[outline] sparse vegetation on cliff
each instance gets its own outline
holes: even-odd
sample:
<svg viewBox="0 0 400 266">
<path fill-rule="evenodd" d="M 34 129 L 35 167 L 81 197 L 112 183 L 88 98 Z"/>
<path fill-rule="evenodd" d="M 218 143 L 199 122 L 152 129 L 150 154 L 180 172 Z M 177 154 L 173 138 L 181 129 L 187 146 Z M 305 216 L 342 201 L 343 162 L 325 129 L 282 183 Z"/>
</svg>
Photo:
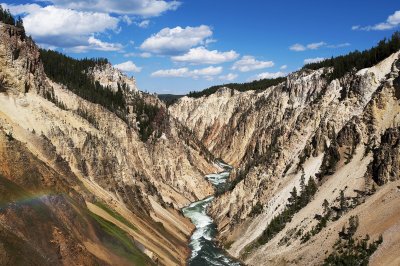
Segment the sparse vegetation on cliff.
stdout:
<svg viewBox="0 0 400 266">
<path fill-rule="evenodd" d="M 267 89 L 267 88 L 272 86 L 277 85 L 285 81 L 287 79 L 284 77 L 278 77 L 280 78 L 270 79 L 265 79 L 257 80 L 247 83 L 232 83 L 221 85 L 213 86 L 204 90 L 200 91 L 193 91 L 189 92 L 188 97 L 199 98 L 203 96 L 207 96 L 212 94 L 222 87 L 228 87 L 228 88 L 243 92 L 246 91 L 253 90 L 258 91 Z"/>
<path fill-rule="evenodd" d="M 334 250 L 325 260 L 323 265 L 327 266 L 342 265 L 368 265 L 369 261 L 369 257 L 376 251 L 378 247 L 383 241 L 382 234 L 377 240 L 370 242 L 370 238 L 368 234 L 363 238 L 361 239 L 354 237 L 354 235 L 357 230 L 359 223 L 358 216 L 351 216 L 349 219 L 349 225 L 346 229 L 344 226 L 339 233 L 339 237 L 337 241 L 334 246 Z"/>
<path fill-rule="evenodd" d="M 263 232 L 261 236 L 254 242 L 247 247 L 246 250 L 248 252 L 255 248 L 256 248 L 265 244 L 269 241 L 285 228 L 286 224 L 290 222 L 295 214 L 300 210 L 306 206 L 312 199 L 317 190 L 317 185 L 313 177 L 310 177 L 306 185 L 305 180 L 304 174 L 301 178 L 300 187 L 300 194 L 298 194 L 296 187 L 293 187 L 291 194 L 285 209 L 279 214 L 274 217 Z"/>
<path fill-rule="evenodd" d="M 126 113 L 125 106 L 125 102 L 122 91 L 123 88 L 119 87 L 118 91 L 114 92 L 109 88 L 101 86 L 99 82 L 92 79 L 86 72 L 89 68 L 93 68 L 97 65 L 107 64 L 108 60 L 103 58 L 78 60 L 55 51 L 40 49 L 40 57 L 43 63 L 44 69 L 48 77 L 54 81 L 63 84 L 70 90 L 79 96 L 91 102 L 99 104 L 113 112 L 122 116 Z"/>
<path fill-rule="evenodd" d="M 347 73 L 353 70 L 353 69 L 358 70 L 365 68 L 370 67 L 378 63 L 400 49 L 400 32 L 395 32 L 390 39 L 385 39 L 380 41 L 376 46 L 369 49 L 361 52 L 357 50 L 346 55 L 335 57 L 330 58 L 325 60 L 321 62 L 307 64 L 302 68 L 315 70 L 324 67 L 333 67 L 333 72 L 326 75 L 330 81 L 336 79 L 343 77 Z"/>
<path fill-rule="evenodd" d="M 22 18 L 20 17 L 19 16 L 16 20 L 14 17 L 11 13 L 10 10 L 6 9 L 6 11 L 0 4 L 0 22 L 2 22 L 6 24 L 14 26 L 21 30 L 21 35 L 22 39 L 25 38 L 25 30 Z"/>
<path fill-rule="evenodd" d="M 128 123 L 128 118 L 129 110 L 126 98 L 124 94 L 127 90 L 126 84 L 122 84 L 118 83 L 118 88 L 115 92 L 109 87 L 102 86 L 99 82 L 94 80 L 91 76 L 87 74 L 88 70 L 97 66 L 108 64 L 108 60 L 103 58 L 87 59 L 87 58 L 79 60 L 69 57 L 61 53 L 54 51 L 41 49 L 41 59 L 43 63 L 46 74 L 54 81 L 63 84 L 66 88 L 84 99 L 94 103 L 99 104 L 115 114 L 124 121 Z M 135 93 L 130 99 L 130 104 L 133 108 L 133 112 L 136 113 L 139 124 L 139 134 L 141 141 L 146 142 L 155 131 L 157 137 L 161 137 L 162 129 L 166 127 L 167 120 L 166 110 L 157 105 L 148 103 L 141 95 Z M 85 110 L 79 109 L 76 113 L 87 120 L 98 129 L 98 124 L 94 116 Z M 54 96 L 54 91 L 51 90 L 45 93 L 45 98 L 51 101 L 61 108 L 65 110 L 65 105 Z"/>
<path fill-rule="evenodd" d="M 149 104 L 139 95 L 135 95 L 133 99 L 133 110 L 137 115 L 139 123 L 139 133 L 140 139 L 145 143 L 155 131 L 155 137 L 157 138 L 161 137 L 162 132 L 165 132 L 168 122 L 167 114 L 165 109 L 159 106 L 155 105 Z"/>
<path fill-rule="evenodd" d="M 157 97 L 162 101 L 168 106 L 169 106 L 177 102 L 180 98 L 184 96 L 184 95 L 165 94 L 158 94 Z"/>
<path fill-rule="evenodd" d="M 323 228 L 327 227 L 328 223 L 332 221 L 336 221 L 346 213 L 352 209 L 365 202 L 366 198 L 370 196 L 375 193 L 375 189 L 373 185 L 372 188 L 366 191 L 354 190 L 358 195 L 354 197 L 345 196 L 344 190 L 340 190 L 339 196 L 336 198 L 331 207 L 329 203 L 325 198 L 322 205 L 323 209 L 323 214 L 316 214 L 313 218 L 319 221 L 310 231 L 304 234 L 301 238 L 301 242 L 304 243 L 308 241 L 312 236 L 316 235 L 321 232 Z"/>
<path fill-rule="evenodd" d="M 6 24 L 15 26 L 21 29 L 24 29 L 23 22 L 20 16 L 18 19 L 16 20 L 8 9 L 4 10 L 2 6 L 0 4 L 0 22 L 2 22 Z"/>
</svg>

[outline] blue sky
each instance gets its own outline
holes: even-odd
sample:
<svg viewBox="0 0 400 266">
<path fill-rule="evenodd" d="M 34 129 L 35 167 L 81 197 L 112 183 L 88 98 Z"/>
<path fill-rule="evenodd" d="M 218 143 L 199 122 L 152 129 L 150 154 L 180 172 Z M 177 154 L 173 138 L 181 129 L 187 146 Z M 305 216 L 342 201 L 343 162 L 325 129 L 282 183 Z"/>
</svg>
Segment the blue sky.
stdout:
<svg viewBox="0 0 400 266">
<path fill-rule="evenodd" d="M 126 1 L 104 0 L 61 0 L 3 1 L 3 5 L 10 9 L 12 13 L 23 16 L 26 29 L 41 46 L 60 51 L 77 58 L 88 57 L 106 57 L 113 64 L 135 78 L 140 89 L 151 92 L 181 94 L 206 88 L 212 85 L 234 82 L 244 82 L 256 79 L 281 76 L 296 70 L 306 62 L 318 60 L 346 53 L 357 49 L 362 50 L 370 47 L 400 28 L 400 4 L 396 1 L 286 1 L 239 0 L 231 1 L 223 0 L 181 1 L 155 0 L 134 0 Z"/>
</svg>

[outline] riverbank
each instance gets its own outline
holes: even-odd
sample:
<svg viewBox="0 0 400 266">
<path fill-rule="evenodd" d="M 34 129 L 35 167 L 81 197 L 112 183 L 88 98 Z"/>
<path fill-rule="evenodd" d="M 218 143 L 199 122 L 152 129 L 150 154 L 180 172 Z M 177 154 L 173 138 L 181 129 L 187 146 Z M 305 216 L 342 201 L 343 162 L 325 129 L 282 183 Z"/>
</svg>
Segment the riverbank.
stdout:
<svg viewBox="0 0 400 266">
<path fill-rule="evenodd" d="M 184 216 L 190 219 L 196 228 L 191 237 L 190 240 L 189 246 L 191 250 L 191 255 L 188 261 L 188 265 L 193 266 L 216 265 L 240 265 L 242 264 L 228 255 L 225 250 L 218 246 L 215 240 L 217 233 L 217 229 L 211 217 L 207 215 L 207 208 L 214 198 L 214 195 L 193 203 L 182 209 Z M 205 176 L 208 180 L 208 181 L 214 185 L 217 191 L 225 188 L 231 167 L 227 164 L 222 167 L 226 170 L 220 173 L 207 175 Z"/>
</svg>

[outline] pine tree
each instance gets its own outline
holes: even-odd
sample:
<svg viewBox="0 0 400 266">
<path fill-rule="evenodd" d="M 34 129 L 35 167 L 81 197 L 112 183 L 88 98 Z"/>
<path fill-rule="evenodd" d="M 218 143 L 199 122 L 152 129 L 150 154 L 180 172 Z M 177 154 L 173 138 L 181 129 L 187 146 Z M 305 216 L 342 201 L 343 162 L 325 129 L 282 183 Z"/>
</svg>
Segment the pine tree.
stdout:
<svg viewBox="0 0 400 266">
<path fill-rule="evenodd" d="M 18 17 L 18 19 L 16 23 L 16 27 L 20 29 L 21 30 L 21 34 L 22 38 L 25 38 L 26 36 L 25 30 L 22 18 L 20 17 Z"/>
<path fill-rule="evenodd" d="M 345 211 L 346 206 L 346 202 L 344 194 L 344 192 L 342 189 L 340 192 L 340 208 L 341 212 Z"/>
<path fill-rule="evenodd" d="M 6 10 L 3 9 L 1 5 L 0 6 L 0 21 L 6 24 L 13 25 L 13 26 L 15 25 L 15 21 L 14 17 L 13 17 L 8 9 Z"/>
<path fill-rule="evenodd" d="M 292 207 L 293 207 L 295 210 L 297 206 L 297 202 L 298 198 L 296 186 L 295 188 L 294 186 L 292 192 L 290 192 L 291 196 L 289 199 L 289 208 Z"/>
<path fill-rule="evenodd" d="M 260 245 L 267 243 L 271 239 L 278 233 L 285 228 L 286 223 L 290 222 L 295 213 L 307 205 L 317 190 L 317 185 L 313 177 L 311 177 L 299 196 L 296 187 L 293 187 L 293 189 L 290 193 L 291 197 L 287 200 L 289 201 L 284 211 L 277 216 L 273 218 L 273 219 L 264 231 L 261 237 L 256 241 Z M 305 183 L 303 180 L 301 183 Z"/>
<path fill-rule="evenodd" d="M 304 171 L 303 171 L 300 181 L 300 185 L 301 193 L 305 192 L 305 186 L 306 188 L 305 183 L 305 175 Z"/>
<path fill-rule="evenodd" d="M 16 22 L 16 27 L 17 27 L 24 30 L 24 26 L 23 21 L 21 17 L 18 17 L 17 21 Z"/>
<path fill-rule="evenodd" d="M 368 50 L 362 52 L 356 51 L 350 53 L 346 55 L 340 56 L 322 61 L 322 62 L 307 64 L 302 68 L 309 69 L 318 69 L 324 67 L 333 67 L 333 72 L 329 74 L 328 81 L 331 80 L 343 77 L 345 74 L 354 70 L 354 68 L 357 70 L 364 68 L 370 67 L 376 64 L 400 49 L 400 36 L 399 32 L 395 32 L 389 40 L 385 39 L 381 41 L 374 47 Z"/>
<path fill-rule="evenodd" d="M 316 192 L 318 188 L 314 178 L 312 177 L 310 177 L 308 181 L 306 189 L 307 201 L 309 201 L 309 200 Z"/>
<path fill-rule="evenodd" d="M 327 214 L 329 211 L 329 203 L 325 198 L 322 205 L 324 209 L 324 214 Z"/>
<path fill-rule="evenodd" d="M 305 183 L 305 175 L 304 170 L 302 170 L 303 172 L 300 181 L 300 204 L 302 205 L 306 205 L 308 201 L 309 196 L 308 194 L 307 187 Z"/>
<path fill-rule="evenodd" d="M 356 232 L 359 225 L 359 221 L 358 216 L 351 216 L 349 219 L 349 226 L 347 230 L 347 233 L 349 237 L 352 237 L 355 233 Z"/>
</svg>

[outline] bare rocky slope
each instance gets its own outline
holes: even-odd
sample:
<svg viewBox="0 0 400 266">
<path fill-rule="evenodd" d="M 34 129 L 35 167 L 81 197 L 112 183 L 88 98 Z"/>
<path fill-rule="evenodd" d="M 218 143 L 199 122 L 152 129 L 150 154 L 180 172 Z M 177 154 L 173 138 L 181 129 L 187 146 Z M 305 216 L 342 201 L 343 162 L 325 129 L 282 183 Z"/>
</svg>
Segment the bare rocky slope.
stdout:
<svg viewBox="0 0 400 266">
<path fill-rule="evenodd" d="M 115 92 L 121 86 L 129 114 L 124 119 L 100 105 L 88 101 L 73 93 L 71 89 L 46 77 L 37 46 L 21 29 L 0 23 L 0 174 L 1 178 L 0 233 L 0 257 L 5 258 L 0 264 L 23 264 L 30 255 L 38 265 L 71 265 L 71 260 L 82 265 L 102 264 L 106 265 L 141 264 L 184 265 L 189 254 L 187 243 L 194 226 L 177 210 L 196 200 L 201 199 L 213 193 L 213 188 L 204 180 L 203 175 L 216 170 L 212 156 L 192 135 L 190 131 L 168 114 L 165 105 L 154 96 L 140 92 L 136 87 L 135 81 L 108 65 L 103 65 L 87 70 L 87 74 L 104 86 Z M 162 118 L 160 127 L 145 141 L 140 138 L 140 126 L 148 119 L 145 114 L 137 114 L 133 112 L 137 98 L 148 105 L 157 106 Z M 35 203 L 29 203 L 33 196 Z"/>
<path fill-rule="evenodd" d="M 172 115 L 192 130 L 212 153 L 236 168 L 231 177 L 233 188 L 214 200 L 210 212 L 218 225 L 219 239 L 231 255 L 240 258 L 248 265 L 319 265 L 330 254 L 341 230 L 348 223 L 349 217 L 356 216 L 360 219 L 356 235 L 362 238 L 368 234 L 373 241 L 383 235 L 383 242 L 370 259 L 371 265 L 399 265 L 400 167 L 399 145 L 400 117 L 400 62 L 398 51 L 373 67 L 350 73 L 339 79 L 328 81 L 330 68 L 311 70 L 304 69 L 289 75 L 285 82 L 259 92 L 253 91 L 239 92 L 224 87 L 212 95 L 199 98 L 183 97 L 169 108 Z M 270 235 L 263 233 L 274 217 L 282 220 L 286 218 L 281 215 L 293 199 L 292 194 L 294 186 L 300 193 L 311 176 L 318 188 L 315 194 L 307 195 L 307 205 L 294 213 L 283 229 Z"/>
<path fill-rule="evenodd" d="M 0 265 L 74 265 L 184 265 L 189 254 L 188 240 L 194 226 L 180 213 L 179 209 L 214 192 L 210 184 L 203 178 L 203 174 L 221 170 L 214 163 L 215 156 L 236 167 L 230 176 L 231 188 L 215 198 L 209 211 L 218 226 L 218 239 L 231 255 L 239 258 L 249 265 L 319 265 L 336 249 L 337 238 L 345 240 L 352 234 L 361 239 L 368 235 L 370 244 L 382 235 L 383 241 L 368 261 L 373 265 L 399 265 L 400 233 L 400 101 L 399 52 L 393 54 L 375 66 L 350 73 L 332 81 L 328 78 L 333 69 L 303 70 L 289 75 L 281 84 L 258 91 L 237 92 L 226 87 L 209 96 L 196 99 L 184 97 L 168 108 L 154 96 L 138 91 L 134 78 L 129 78 L 108 64 L 101 64 L 85 70 L 85 74 L 112 93 L 121 93 L 126 105 L 123 110 L 111 111 L 109 107 L 93 103 L 79 96 L 76 89 L 58 83 L 46 76 L 37 46 L 20 28 L 0 23 Z M 155 107 L 154 121 L 144 112 L 138 112 L 137 104 Z M 150 131 L 143 130 L 148 123 L 153 123 Z"/>
</svg>

